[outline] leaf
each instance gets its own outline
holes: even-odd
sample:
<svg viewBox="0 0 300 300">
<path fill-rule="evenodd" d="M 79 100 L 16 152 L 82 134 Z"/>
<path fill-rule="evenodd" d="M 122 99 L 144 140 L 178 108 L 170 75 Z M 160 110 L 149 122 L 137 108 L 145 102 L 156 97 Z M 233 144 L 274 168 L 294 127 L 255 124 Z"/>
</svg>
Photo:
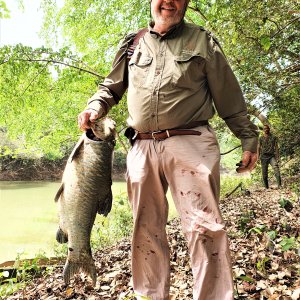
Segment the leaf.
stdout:
<svg viewBox="0 0 300 300">
<path fill-rule="evenodd" d="M 270 49 L 271 45 L 271 40 L 269 36 L 263 35 L 260 39 L 260 43 L 264 50 L 267 51 Z"/>
<path fill-rule="evenodd" d="M 3 18 L 8 18 L 10 17 L 9 13 L 11 12 L 7 9 L 6 3 L 2 0 L 0 0 L 0 19 Z"/>
<path fill-rule="evenodd" d="M 280 242 L 280 246 L 281 246 L 283 251 L 287 251 L 295 246 L 295 237 L 291 237 L 291 238 L 284 237 L 282 241 Z"/>
<path fill-rule="evenodd" d="M 277 234 L 278 233 L 274 230 L 267 232 L 268 235 L 271 240 L 274 240 L 276 238 Z"/>
<path fill-rule="evenodd" d="M 70 288 L 67 288 L 66 292 L 66 296 L 69 297 L 70 297 L 74 292 L 73 288 L 69 287 Z"/>
<path fill-rule="evenodd" d="M 245 275 L 242 275 L 236 278 L 250 283 L 252 283 L 256 281 L 254 279 L 250 277 Z"/>
</svg>

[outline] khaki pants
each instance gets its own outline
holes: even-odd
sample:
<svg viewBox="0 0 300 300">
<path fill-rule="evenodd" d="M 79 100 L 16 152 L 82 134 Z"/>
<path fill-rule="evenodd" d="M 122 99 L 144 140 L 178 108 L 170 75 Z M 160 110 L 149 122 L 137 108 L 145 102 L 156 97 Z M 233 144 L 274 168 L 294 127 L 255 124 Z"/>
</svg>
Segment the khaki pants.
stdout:
<svg viewBox="0 0 300 300">
<path fill-rule="evenodd" d="M 218 204 L 220 183 L 219 168 L 220 157 L 219 148 L 214 132 L 209 126 L 193 128 L 202 132 L 201 136 L 174 136 L 163 141 L 145 140 L 137 140 L 127 157 L 127 174 L 128 192 L 134 216 L 134 229 L 132 243 L 132 264 L 133 286 L 135 293 L 148 297 L 153 300 L 167 300 L 169 296 L 170 280 L 170 256 L 165 227 L 167 222 L 168 208 L 166 193 L 169 186 L 178 212 L 181 218 L 182 228 L 188 243 L 194 281 L 193 300 L 233 300 L 233 288 L 231 264 L 227 237 Z"/>
</svg>

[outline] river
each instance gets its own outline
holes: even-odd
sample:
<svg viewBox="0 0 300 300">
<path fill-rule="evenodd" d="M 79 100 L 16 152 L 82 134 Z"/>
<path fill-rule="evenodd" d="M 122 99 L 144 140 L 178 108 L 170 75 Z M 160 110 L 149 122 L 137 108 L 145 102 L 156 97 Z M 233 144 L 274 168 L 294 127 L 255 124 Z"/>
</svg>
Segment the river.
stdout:
<svg viewBox="0 0 300 300">
<path fill-rule="evenodd" d="M 22 258 L 33 258 L 39 253 L 43 253 L 49 257 L 54 255 L 54 246 L 56 243 L 55 236 L 58 225 L 57 209 L 54 197 L 60 185 L 60 182 L 30 182 L 0 181 L 0 220 L 1 224 L 0 237 L 0 264 L 9 260 L 15 260 L 19 252 Z M 124 182 L 113 182 L 113 194 L 124 192 L 126 188 Z"/>
</svg>

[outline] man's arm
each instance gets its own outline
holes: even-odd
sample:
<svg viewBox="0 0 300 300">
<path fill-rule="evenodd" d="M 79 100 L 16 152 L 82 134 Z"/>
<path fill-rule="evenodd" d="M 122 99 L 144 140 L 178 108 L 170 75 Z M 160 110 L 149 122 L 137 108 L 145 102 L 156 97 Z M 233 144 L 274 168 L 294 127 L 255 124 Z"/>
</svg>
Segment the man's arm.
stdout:
<svg viewBox="0 0 300 300">
<path fill-rule="evenodd" d="M 214 102 L 217 111 L 220 117 L 223 118 L 227 125 L 237 138 L 241 140 L 243 152 L 241 164 L 237 171 L 240 172 L 251 171 L 255 166 L 257 159 L 257 155 L 258 135 L 257 126 L 252 123 L 248 118 L 246 105 L 240 86 L 222 51 L 217 44 L 211 41 L 213 51 L 206 63 L 206 68 L 208 83 Z"/>
<path fill-rule="evenodd" d="M 257 150 L 258 160 L 260 158 L 261 154 L 261 149 L 262 145 L 261 136 L 258 141 L 258 145 Z"/>
<path fill-rule="evenodd" d="M 90 123 L 94 122 L 98 118 L 105 116 L 111 108 L 119 102 L 126 90 L 128 86 L 128 70 L 127 55 L 127 51 L 134 38 L 135 34 L 129 34 L 124 40 L 120 48 L 115 57 L 111 71 L 109 75 L 105 79 L 103 83 L 99 85 L 98 91 L 88 100 L 86 109 L 78 115 L 78 125 L 81 130 L 85 130 L 90 128 Z"/>
</svg>

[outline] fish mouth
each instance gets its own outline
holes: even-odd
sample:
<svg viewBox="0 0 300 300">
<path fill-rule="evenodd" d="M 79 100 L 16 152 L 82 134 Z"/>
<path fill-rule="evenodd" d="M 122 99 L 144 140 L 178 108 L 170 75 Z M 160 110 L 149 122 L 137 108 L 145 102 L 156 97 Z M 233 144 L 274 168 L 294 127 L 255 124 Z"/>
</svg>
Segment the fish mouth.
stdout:
<svg viewBox="0 0 300 300">
<path fill-rule="evenodd" d="M 100 138 L 95 135 L 92 129 L 88 129 L 87 128 L 86 133 L 87 138 L 93 141 L 102 141 L 104 140 Z"/>
</svg>

